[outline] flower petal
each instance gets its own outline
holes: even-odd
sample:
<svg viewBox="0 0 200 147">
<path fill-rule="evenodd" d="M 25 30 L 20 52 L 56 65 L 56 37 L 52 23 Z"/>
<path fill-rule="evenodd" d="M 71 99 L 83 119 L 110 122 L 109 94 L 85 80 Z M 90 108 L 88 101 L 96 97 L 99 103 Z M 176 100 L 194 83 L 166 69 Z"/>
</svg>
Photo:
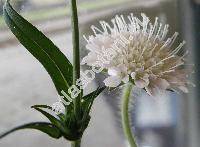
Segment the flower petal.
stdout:
<svg viewBox="0 0 200 147">
<path fill-rule="evenodd" d="M 120 75 L 121 72 L 119 68 L 115 67 L 110 68 L 108 70 L 108 74 L 111 76 L 116 76 Z"/>
<path fill-rule="evenodd" d="M 150 81 L 146 81 L 142 79 L 139 79 L 134 81 L 136 86 L 140 88 L 144 88 L 144 87 L 148 86 L 149 82 Z"/>
<path fill-rule="evenodd" d="M 165 90 L 171 85 L 164 79 L 158 78 L 156 79 L 154 84 L 161 89 Z"/>
<path fill-rule="evenodd" d="M 121 77 L 117 76 L 111 76 L 109 77 L 104 80 L 105 85 L 109 87 L 117 87 L 121 82 L 122 81 Z"/>
<path fill-rule="evenodd" d="M 179 86 L 178 88 L 185 93 L 188 93 L 189 91 L 187 87 L 185 86 Z"/>
<path fill-rule="evenodd" d="M 90 52 L 89 54 L 82 59 L 81 63 L 82 65 L 86 64 L 91 65 L 96 63 L 97 59 L 97 57 L 95 53 L 94 52 Z"/>
<path fill-rule="evenodd" d="M 145 88 L 146 91 L 149 95 L 154 96 L 155 96 L 159 94 L 160 93 L 160 89 L 157 87 L 152 86 L 148 86 L 146 87 Z"/>
</svg>

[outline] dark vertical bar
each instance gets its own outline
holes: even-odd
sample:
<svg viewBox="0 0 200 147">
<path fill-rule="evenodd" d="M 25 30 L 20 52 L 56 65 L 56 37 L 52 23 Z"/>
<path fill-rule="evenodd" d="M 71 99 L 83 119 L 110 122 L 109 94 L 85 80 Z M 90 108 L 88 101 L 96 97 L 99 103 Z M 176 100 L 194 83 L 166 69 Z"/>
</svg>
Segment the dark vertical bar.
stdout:
<svg viewBox="0 0 200 147">
<path fill-rule="evenodd" d="M 195 63 L 195 73 L 193 77 L 193 81 L 195 81 L 196 87 L 192 89 L 189 95 L 188 100 L 188 135 L 187 133 L 189 143 L 187 147 L 199 147 L 200 143 L 200 114 L 200 15 L 200 5 L 196 2 L 200 0 L 178 0 L 178 6 L 179 16 L 181 23 L 181 28 L 183 36 L 187 43 L 186 48 L 193 54 L 189 57 L 190 61 L 191 61 Z"/>
</svg>

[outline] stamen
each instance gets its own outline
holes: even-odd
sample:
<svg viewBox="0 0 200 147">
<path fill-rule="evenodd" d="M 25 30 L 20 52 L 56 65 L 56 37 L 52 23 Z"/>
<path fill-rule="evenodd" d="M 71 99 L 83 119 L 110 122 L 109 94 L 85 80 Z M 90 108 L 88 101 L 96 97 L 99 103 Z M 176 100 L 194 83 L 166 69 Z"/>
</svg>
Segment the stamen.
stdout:
<svg viewBox="0 0 200 147">
<path fill-rule="evenodd" d="M 171 69 L 177 68 L 178 67 L 185 64 L 184 63 L 184 62 L 181 63 L 176 65 L 170 68 Z"/>
<path fill-rule="evenodd" d="M 164 44 L 159 50 L 160 51 L 168 46 L 171 42 L 172 41 L 171 38 L 168 38 L 166 42 Z"/>
<path fill-rule="evenodd" d="M 154 51 L 158 45 L 157 42 L 152 50 L 153 53 Z"/>
<path fill-rule="evenodd" d="M 158 74 L 163 74 L 168 73 L 175 72 L 175 70 L 166 70 L 168 71 L 164 71 Z"/>
<path fill-rule="evenodd" d="M 89 42 L 89 41 L 84 34 L 83 37 L 88 44 Z"/>
<path fill-rule="evenodd" d="M 121 32 L 125 30 L 124 27 L 125 27 L 123 22 L 121 18 L 117 15 L 116 14 L 115 20 L 116 18 L 116 22 L 118 26 L 119 30 L 119 32 Z"/>
<path fill-rule="evenodd" d="M 175 32 L 171 38 L 172 41 L 171 42 L 169 46 L 170 48 L 172 46 L 179 34 L 178 32 Z"/>
<path fill-rule="evenodd" d="M 182 50 L 182 47 L 187 43 L 184 41 L 181 43 L 180 44 L 174 51 L 173 50 L 171 54 L 170 52 L 170 55 L 174 55 L 178 53 L 180 50 L 181 48 Z"/>
<path fill-rule="evenodd" d="M 167 60 L 175 57 L 173 54 L 172 56 L 168 57 L 165 58 L 160 61 L 147 69 L 155 67 L 158 65 L 163 64 L 163 62 Z"/>
<path fill-rule="evenodd" d="M 148 17 L 143 13 L 141 13 L 141 15 L 143 18 L 143 33 L 146 34 L 147 32 L 147 27 L 150 21 Z"/>
<path fill-rule="evenodd" d="M 184 82 L 171 82 L 169 83 L 176 84 L 186 84 L 190 85 L 194 87 L 195 87 L 197 86 L 193 83 L 188 81 Z"/>
<path fill-rule="evenodd" d="M 149 36 L 148 34 L 148 41 L 151 37 L 151 33 L 153 30 L 153 26 L 150 22 L 149 26 L 150 26 Z"/>
<path fill-rule="evenodd" d="M 157 33 L 154 39 L 154 43 L 156 40 L 159 36 L 162 26 L 161 22 Z"/>
<path fill-rule="evenodd" d="M 140 60 L 144 53 L 147 48 L 147 46 L 145 46 L 142 51 L 141 56 L 140 54 L 139 60 Z"/>
<path fill-rule="evenodd" d="M 116 23 L 116 21 L 117 20 L 113 19 L 110 21 L 112 22 L 114 27 L 113 28 L 113 32 L 116 36 L 119 32 L 119 29 Z"/>
<path fill-rule="evenodd" d="M 158 24 L 158 17 L 156 17 L 155 20 L 153 27 L 150 31 L 148 39 L 150 39 L 153 35 L 156 28 Z"/>
<path fill-rule="evenodd" d="M 182 59 L 183 59 L 189 54 L 189 53 L 188 49 L 182 56 L 182 57 L 179 58 Z M 185 61 L 186 60 L 184 60 L 184 61 Z"/>
<path fill-rule="evenodd" d="M 162 35 L 160 39 L 162 42 L 164 40 L 168 32 L 168 29 L 169 25 L 168 24 L 164 26 L 164 29 L 162 34 L 160 35 Z"/>
<path fill-rule="evenodd" d="M 125 31 L 127 31 L 127 27 L 128 29 L 127 24 L 125 20 L 123 15 L 120 16 L 123 23 L 124 32 Z"/>
<path fill-rule="evenodd" d="M 92 24 L 91 28 L 95 35 L 96 36 L 99 34 L 96 32 L 100 32 L 98 33 L 103 34 L 103 32 L 99 29 L 93 25 Z"/>
<path fill-rule="evenodd" d="M 135 22 L 136 32 L 139 31 L 140 31 L 140 26 L 142 26 L 142 22 L 136 17 L 133 17 Z"/>
</svg>

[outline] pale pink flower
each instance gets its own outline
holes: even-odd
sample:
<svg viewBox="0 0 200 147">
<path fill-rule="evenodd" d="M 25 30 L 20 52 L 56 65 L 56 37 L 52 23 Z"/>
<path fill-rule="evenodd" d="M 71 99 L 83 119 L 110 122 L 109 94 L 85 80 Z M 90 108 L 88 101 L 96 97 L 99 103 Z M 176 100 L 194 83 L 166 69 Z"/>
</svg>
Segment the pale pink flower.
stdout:
<svg viewBox="0 0 200 147">
<path fill-rule="evenodd" d="M 169 25 L 164 25 L 158 22 L 158 18 L 157 17 L 152 25 L 149 18 L 145 14 L 141 14 L 142 18 L 140 19 L 136 17 L 131 13 L 128 17 L 128 23 L 125 19 L 123 15 L 117 16 L 111 20 L 112 24 L 108 24 L 108 23 L 104 21 L 100 21 L 101 26 L 102 28 L 100 29 L 94 26 L 90 26 L 95 34 L 88 37 L 88 39 L 84 36 L 87 42 L 86 48 L 90 51 L 87 56 L 82 59 L 82 64 L 86 64 L 90 66 L 103 67 L 107 72 L 109 76 L 104 81 L 105 85 L 109 87 L 116 87 L 122 83 L 127 83 L 125 82 L 132 81 L 137 87 L 146 89 L 148 94 L 153 95 L 168 89 L 177 90 L 181 90 L 186 93 L 188 92 L 187 85 L 189 83 L 187 80 L 187 70 L 183 68 L 185 64 L 185 60 L 184 59 L 188 52 L 187 51 L 181 56 L 178 55 L 181 49 L 185 43 L 185 40 L 176 47 L 173 45 L 178 35 L 177 31 L 169 38 L 166 39 L 167 34 Z"/>
</svg>

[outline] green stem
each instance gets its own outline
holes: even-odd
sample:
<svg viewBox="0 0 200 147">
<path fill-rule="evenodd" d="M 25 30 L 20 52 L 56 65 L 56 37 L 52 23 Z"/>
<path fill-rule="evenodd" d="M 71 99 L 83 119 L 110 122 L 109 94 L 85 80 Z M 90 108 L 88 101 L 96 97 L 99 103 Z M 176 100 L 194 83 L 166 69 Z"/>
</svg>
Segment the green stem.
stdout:
<svg viewBox="0 0 200 147">
<path fill-rule="evenodd" d="M 73 85 L 76 85 L 76 81 L 80 78 L 80 53 L 79 48 L 80 50 L 79 43 L 79 24 L 77 11 L 77 7 L 76 0 L 71 0 L 71 17 L 72 33 L 72 37 L 73 43 L 72 41 L 73 47 Z M 74 104 L 74 110 L 77 121 L 79 121 L 81 118 L 81 103 L 82 91 L 81 89 L 81 93 L 75 98 L 73 102 Z M 71 147 L 80 147 L 81 145 L 81 139 L 76 141 L 71 142 Z"/>
<path fill-rule="evenodd" d="M 81 142 L 82 141 L 79 140 L 71 142 L 71 147 L 80 147 L 81 146 Z"/>
<path fill-rule="evenodd" d="M 125 88 L 124 90 L 122 102 L 121 114 L 122 116 L 122 124 L 124 133 L 126 138 L 131 146 L 132 147 L 137 147 L 135 140 L 132 133 L 131 128 L 129 116 L 129 105 L 130 97 L 133 85 L 130 83 L 128 83 Z"/>
<path fill-rule="evenodd" d="M 79 48 L 80 50 L 79 45 L 79 24 L 78 20 L 77 9 L 76 0 L 71 0 L 71 11 L 72 15 L 71 17 L 72 31 L 73 47 L 73 85 L 76 85 L 76 80 L 80 78 L 80 57 Z M 80 116 L 80 107 L 81 95 L 80 93 L 78 97 L 74 99 L 74 110 L 77 117 L 78 119 Z"/>
</svg>

